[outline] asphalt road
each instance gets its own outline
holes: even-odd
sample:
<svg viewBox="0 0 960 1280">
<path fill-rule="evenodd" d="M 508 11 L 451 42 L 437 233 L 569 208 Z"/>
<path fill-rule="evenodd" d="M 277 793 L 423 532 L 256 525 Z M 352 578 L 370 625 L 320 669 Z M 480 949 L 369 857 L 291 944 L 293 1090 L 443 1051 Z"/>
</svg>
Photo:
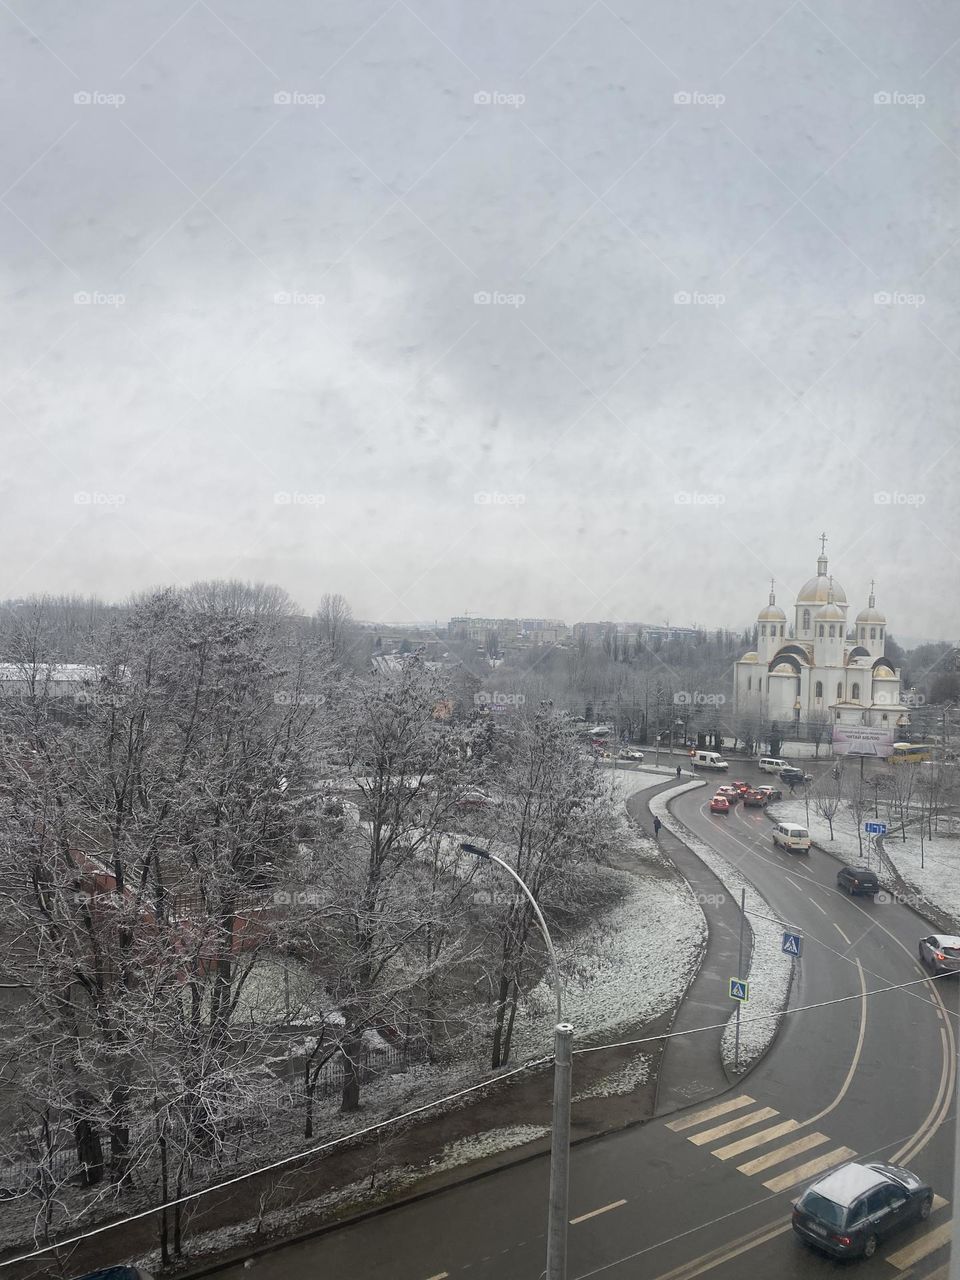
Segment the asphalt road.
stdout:
<svg viewBox="0 0 960 1280">
<path fill-rule="evenodd" d="M 893 992 L 869 994 L 890 985 L 922 979 L 915 944 L 927 927 L 906 906 L 850 899 L 835 889 L 836 862 L 815 850 L 809 857 L 784 854 L 772 846 L 769 821 L 762 811 L 737 808 L 723 818 L 706 812 L 711 785 L 677 799 L 674 811 L 756 884 L 781 919 L 803 930 L 804 942 L 790 1001 L 793 1009 L 849 996 L 844 1002 L 786 1016 L 775 1045 L 753 1073 L 715 1101 L 573 1149 L 569 1280 L 600 1276 L 613 1280 L 733 1280 L 747 1275 L 802 1280 L 837 1272 L 838 1265 L 797 1243 L 789 1227 L 790 1202 L 821 1167 L 852 1158 L 902 1161 L 929 1180 L 939 1194 L 930 1221 L 897 1237 L 869 1261 L 856 1264 L 857 1276 L 931 1280 L 945 1275 L 952 1195 L 952 1117 L 958 984 L 952 977 Z M 248 1272 L 237 1266 L 221 1274 L 259 1276 L 269 1280 L 538 1280 L 543 1271 L 547 1161 L 538 1159 L 263 1257 Z M 760 778 L 742 765 L 736 776 Z"/>
</svg>

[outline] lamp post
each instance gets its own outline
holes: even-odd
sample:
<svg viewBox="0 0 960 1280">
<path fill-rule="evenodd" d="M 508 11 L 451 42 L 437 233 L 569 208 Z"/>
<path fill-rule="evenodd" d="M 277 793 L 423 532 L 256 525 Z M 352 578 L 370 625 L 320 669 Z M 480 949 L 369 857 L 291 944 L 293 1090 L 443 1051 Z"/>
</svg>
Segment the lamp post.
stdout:
<svg viewBox="0 0 960 1280">
<path fill-rule="evenodd" d="M 802 706 L 799 696 L 796 696 L 793 706 L 795 721 L 795 735 L 797 740 L 799 740 L 800 732 L 800 721 Z"/>
<path fill-rule="evenodd" d="M 506 861 L 489 851 L 469 843 L 462 843 L 460 847 L 465 852 L 496 863 L 514 879 L 530 903 L 547 948 L 551 963 L 556 1009 L 556 1020 L 554 1038 L 554 1087 L 547 1238 L 547 1260 L 545 1280 L 565 1280 L 566 1270 L 569 1188 L 569 1161 L 573 1026 L 563 1021 L 562 988 L 556 954 L 545 920 L 533 894 L 521 877 Z"/>
</svg>

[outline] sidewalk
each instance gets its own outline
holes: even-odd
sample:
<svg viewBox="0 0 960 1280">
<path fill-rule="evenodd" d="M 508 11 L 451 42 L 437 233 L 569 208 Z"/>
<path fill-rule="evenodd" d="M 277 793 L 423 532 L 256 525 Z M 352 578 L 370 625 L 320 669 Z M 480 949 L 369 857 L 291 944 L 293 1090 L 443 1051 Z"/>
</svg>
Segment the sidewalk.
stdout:
<svg viewBox="0 0 960 1280">
<path fill-rule="evenodd" d="M 655 1112 L 661 1116 L 724 1092 L 731 1084 L 722 1065 L 721 1038 L 731 1010 L 726 983 L 736 973 L 741 919 L 739 909 L 715 875 L 676 837 L 664 827 L 659 838 L 660 848 L 688 881 L 707 919 L 708 931 L 706 948 L 698 971 L 682 1001 L 670 1031 L 683 1033 L 704 1025 L 722 1024 L 714 1031 L 696 1035 L 677 1036 L 667 1041 L 661 1061 Z M 629 807 L 632 816 L 652 836 L 652 819 L 647 806 L 651 798 L 671 789 L 677 782 L 675 775 L 670 782 L 656 789 L 640 793 Z M 749 956 L 752 940 L 748 924 L 744 931 L 744 952 Z M 691 777 L 685 772 L 682 780 L 687 783 Z"/>
</svg>

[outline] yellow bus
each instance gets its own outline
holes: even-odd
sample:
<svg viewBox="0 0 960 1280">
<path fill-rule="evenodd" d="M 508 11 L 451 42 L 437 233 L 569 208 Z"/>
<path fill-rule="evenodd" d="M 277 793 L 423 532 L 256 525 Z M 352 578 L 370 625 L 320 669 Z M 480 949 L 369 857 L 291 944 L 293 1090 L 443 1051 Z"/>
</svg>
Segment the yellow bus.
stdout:
<svg viewBox="0 0 960 1280">
<path fill-rule="evenodd" d="M 903 763 L 914 764 L 931 761 L 932 756 L 932 747 L 928 744 L 911 744 L 902 742 L 893 744 L 893 751 L 889 758 L 891 763 Z"/>
</svg>

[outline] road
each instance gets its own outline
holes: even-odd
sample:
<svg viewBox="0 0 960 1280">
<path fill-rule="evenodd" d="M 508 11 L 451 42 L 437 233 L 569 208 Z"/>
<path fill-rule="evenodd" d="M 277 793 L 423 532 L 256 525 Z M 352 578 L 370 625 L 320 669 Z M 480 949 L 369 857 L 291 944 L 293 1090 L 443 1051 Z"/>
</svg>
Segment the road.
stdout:
<svg viewBox="0 0 960 1280">
<path fill-rule="evenodd" d="M 678 798 L 674 812 L 755 883 L 780 918 L 803 930 L 804 944 L 791 996 L 791 1008 L 853 998 L 786 1016 L 774 1047 L 742 1084 L 707 1104 L 574 1148 L 571 1177 L 570 1280 L 599 1276 L 614 1280 L 738 1280 L 746 1274 L 797 1280 L 834 1273 L 838 1265 L 795 1242 L 789 1226 L 790 1201 L 819 1170 L 849 1158 L 901 1160 L 929 1180 L 939 1194 L 931 1220 L 886 1244 L 872 1260 L 857 1264 L 857 1276 L 907 1280 L 938 1280 L 945 1275 L 952 1195 L 952 1118 L 958 985 L 953 977 L 892 992 L 865 994 L 925 976 L 916 961 L 916 941 L 927 929 L 907 907 L 849 898 L 835 889 L 836 862 L 815 850 L 808 858 L 776 851 L 764 812 L 736 807 L 726 816 L 708 814 L 709 786 Z M 351 1280 L 538 1280 L 543 1270 L 547 1163 L 537 1159 L 263 1257 L 253 1267 L 262 1280 L 306 1280 L 319 1275 Z M 737 775 L 760 780 L 756 771 L 738 765 Z"/>
</svg>

